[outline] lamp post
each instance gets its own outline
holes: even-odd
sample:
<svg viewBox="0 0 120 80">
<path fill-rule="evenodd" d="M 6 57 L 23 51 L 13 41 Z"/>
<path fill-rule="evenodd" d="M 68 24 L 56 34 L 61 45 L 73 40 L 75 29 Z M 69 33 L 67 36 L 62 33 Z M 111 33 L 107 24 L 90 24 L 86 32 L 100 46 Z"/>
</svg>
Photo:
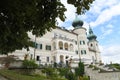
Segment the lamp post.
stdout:
<svg viewBox="0 0 120 80">
<path fill-rule="evenodd" d="M 34 59 L 35 61 L 35 57 L 36 47 L 36 34 L 35 36 L 35 42 L 34 46 L 35 44 L 34 49 Z"/>
</svg>

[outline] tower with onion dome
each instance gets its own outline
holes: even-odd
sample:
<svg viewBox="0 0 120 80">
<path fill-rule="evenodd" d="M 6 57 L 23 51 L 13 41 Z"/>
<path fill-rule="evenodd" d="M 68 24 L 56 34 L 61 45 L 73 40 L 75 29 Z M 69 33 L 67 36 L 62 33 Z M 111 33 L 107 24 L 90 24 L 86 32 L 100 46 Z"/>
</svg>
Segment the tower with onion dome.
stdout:
<svg viewBox="0 0 120 80">
<path fill-rule="evenodd" d="M 89 41 L 88 40 L 88 44 L 89 50 L 92 56 L 92 62 L 97 63 L 99 63 L 101 59 L 100 56 L 100 51 L 99 48 L 98 43 L 97 39 L 96 41 L 97 37 L 93 32 L 92 28 L 90 26 L 89 28 L 89 32 L 87 37 Z"/>
<path fill-rule="evenodd" d="M 84 25 L 83 21 L 78 18 L 78 17 L 77 15 L 72 24 L 73 28 L 74 26 L 73 32 L 77 34 L 77 41 L 78 49 L 77 47 L 79 55 L 79 59 L 83 62 L 88 63 L 92 61 L 90 61 L 91 59 L 90 54 L 88 48 L 87 42 L 88 42 L 86 31 L 86 28 L 83 27 L 83 23 Z"/>
</svg>

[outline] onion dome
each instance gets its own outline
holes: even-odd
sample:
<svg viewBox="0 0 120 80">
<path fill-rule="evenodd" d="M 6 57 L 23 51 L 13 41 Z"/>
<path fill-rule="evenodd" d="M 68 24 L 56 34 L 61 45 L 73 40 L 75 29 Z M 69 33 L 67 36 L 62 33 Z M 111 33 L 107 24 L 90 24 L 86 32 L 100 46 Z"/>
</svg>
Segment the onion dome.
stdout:
<svg viewBox="0 0 120 80">
<path fill-rule="evenodd" d="M 89 33 L 87 37 L 89 40 L 96 40 L 97 37 L 93 32 L 90 26 L 89 29 Z"/>
<path fill-rule="evenodd" d="M 72 26 L 75 28 L 81 28 L 83 25 L 83 21 L 81 20 L 76 16 L 76 17 L 73 21 Z"/>
</svg>

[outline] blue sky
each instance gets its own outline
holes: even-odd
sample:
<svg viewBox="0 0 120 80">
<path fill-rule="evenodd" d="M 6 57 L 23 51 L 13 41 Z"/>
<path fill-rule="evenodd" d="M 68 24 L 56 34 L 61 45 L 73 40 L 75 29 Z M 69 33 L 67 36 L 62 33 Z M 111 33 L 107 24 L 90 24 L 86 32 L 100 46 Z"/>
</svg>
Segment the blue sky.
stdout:
<svg viewBox="0 0 120 80">
<path fill-rule="evenodd" d="M 84 23 L 83 27 L 87 28 L 88 30 L 89 25 L 91 26 L 93 30 L 95 35 L 97 36 L 97 40 L 99 41 L 99 47 L 101 51 L 102 62 L 103 61 L 105 63 L 110 63 L 112 61 L 114 63 L 120 63 L 120 36 L 119 38 L 120 34 L 120 1 L 118 0 L 95 0 L 93 4 L 91 6 L 90 10 L 88 11 L 83 15 L 79 15 L 78 17 L 82 20 L 84 21 Z M 65 13 L 66 17 L 67 17 L 65 21 L 66 22 L 63 22 L 58 19 L 57 19 L 59 23 L 58 25 L 64 27 L 66 27 L 68 29 L 73 29 L 72 24 L 71 26 L 73 19 L 74 21 L 75 15 L 75 11 L 76 11 L 74 7 L 74 6 L 67 4 L 66 0 L 61 0 L 67 9 L 67 11 Z"/>
</svg>

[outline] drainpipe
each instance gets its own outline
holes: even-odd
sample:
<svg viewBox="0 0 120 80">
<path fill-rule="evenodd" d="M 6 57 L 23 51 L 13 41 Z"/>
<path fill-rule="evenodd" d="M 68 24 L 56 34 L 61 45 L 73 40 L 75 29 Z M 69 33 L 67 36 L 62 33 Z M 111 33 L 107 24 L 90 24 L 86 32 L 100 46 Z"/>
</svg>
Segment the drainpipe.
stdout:
<svg viewBox="0 0 120 80">
<path fill-rule="evenodd" d="M 78 48 L 79 60 L 81 63 L 81 57 L 79 45 L 79 38 L 77 33 L 77 40 Z"/>
</svg>

